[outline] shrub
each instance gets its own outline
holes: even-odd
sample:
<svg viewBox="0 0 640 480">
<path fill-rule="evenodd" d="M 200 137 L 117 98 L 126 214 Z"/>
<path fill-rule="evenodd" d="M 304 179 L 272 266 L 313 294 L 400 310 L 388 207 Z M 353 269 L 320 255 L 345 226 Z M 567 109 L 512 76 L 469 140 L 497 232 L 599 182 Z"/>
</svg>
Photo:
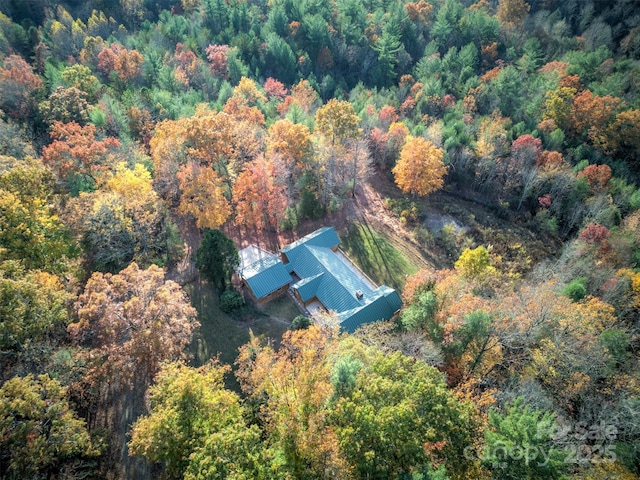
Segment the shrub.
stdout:
<svg viewBox="0 0 640 480">
<path fill-rule="evenodd" d="M 396 215 L 403 224 L 410 223 L 416 223 L 420 221 L 422 215 L 416 203 L 407 199 L 396 199 L 386 198 L 386 206 Z"/>
<path fill-rule="evenodd" d="M 598 224 L 590 223 L 580 232 L 579 237 L 584 242 L 592 244 L 599 244 L 607 240 L 610 234 L 609 230 L 605 227 Z"/>
<path fill-rule="evenodd" d="M 311 320 L 310 318 L 303 315 L 297 315 L 293 320 L 289 329 L 294 330 L 307 329 L 311 324 Z"/>
<path fill-rule="evenodd" d="M 558 221 L 556 217 L 550 214 L 549 210 L 543 209 L 538 212 L 535 217 L 539 227 L 541 231 L 545 232 L 552 235 L 556 235 L 558 232 Z"/>
<path fill-rule="evenodd" d="M 445 253 L 451 257 L 458 257 L 460 252 L 459 243 L 462 243 L 461 236 L 458 232 L 456 225 L 452 222 L 445 224 L 438 234 L 437 237 L 438 242 L 445 251 Z"/>
<path fill-rule="evenodd" d="M 220 297 L 220 308 L 223 312 L 228 313 L 232 312 L 234 310 L 241 308 L 245 303 L 243 296 L 234 290 L 226 290 Z"/>
<path fill-rule="evenodd" d="M 419 244 L 423 247 L 428 247 L 433 246 L 434 242 L 434 237 L 430 231 L 422 225 L 417 225 L 414 229 L 412 233 L 415 240 Z"/>
<path fill-rule="evenodd" d="M 491 266 L 491 260 L 487 248 L 483 246 L 480 246 L 474 249 L 465 249 L 455 263 L 454 268 L 464 276 L 471 279 L 495 272 L 495 268 Z"/>
<path fill-rule="evenodd" d="M 562 292 L 563 295 L 569 298 L 573 301 L 576 302 L 583 299 L 587 293 L 586 287 L 587 283 L 587 277 L 580 277 L 573 280 L 568 284 L 565 287 Z"/>
</svg>

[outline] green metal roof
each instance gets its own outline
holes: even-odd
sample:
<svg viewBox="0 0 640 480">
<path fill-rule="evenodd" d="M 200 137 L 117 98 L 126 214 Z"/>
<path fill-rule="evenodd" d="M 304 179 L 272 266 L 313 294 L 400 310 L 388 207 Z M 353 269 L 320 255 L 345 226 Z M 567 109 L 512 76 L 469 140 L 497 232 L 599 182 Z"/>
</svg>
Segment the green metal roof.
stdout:
<svg viewBox="0 0 640 480">
<path fill-rule="evenodd" d="M 300 297 L 303 302 L 306 302 L 314 297 L 322 280 L 324 273 L 319 273 L 319 274 L 303 279 L 292 285 L 293 289 L 297 290 Z"/>
<path fill-rule="evenodd" d="M 248 265 L 242 267 L 241 273 L 243 277 L 248 278 L 252 277 L 259 274 L 264 271 L 282 262 L 276 255 L 272 254 L 268 254 Z"/>
<path fill-rule="evenodd" d="M 390 319 L 402 306 L 401 299 L 395 290 L 383 285 L 375 290 L 374 296 L 370 298 L 370 302 L 360 308 L 340 313 L 338 315 L 341 327 L 348 332 L 352 332 L 362 325 L 373 321 Z"/>
<path fill-rule="evenodd" d="M 301 280 L 292 286 L 304 302 L 316 297 L 325 308 L 336 312 L 344 329 L 351 332 L 364 323 L 391 318 L 400 308 L 402 303 L 396 291 L 384 285 L 373 289 L 352 266 L 345 264 L 332 249 L 337 245 L 330 237 L 336 233 L 332 228 L 326 227 L 310 235 L 281 250 L 288 255 L 289 262 L 286 266 L 288 271 L 295 273 Z M 316 241 L 326 236 L 322 241 Z M 318 245 L 323 242 L 326 246 Z"/>
<path fill-rule="evenodd" d="M 402 301 L 397 291 L 385 285 L 381 285 L 378 290 L 385 296 L 387 301 L 392 309 L 394 313 L 400 310 L 402 306 Z"/>
<path fill-rule="evenodd" d="M 300 246 L 314 246 L 323 247 L 331 249 L 339 245 L 340 241 L 333 227 L 323 227 L 315 231 L 284 247 L 280 251 L 286 254 L 289 261 L 290 262 L 294 261 L 300 251 Z"/>
<path fill-rule="evenodd" d="M 261 258 L 246 266 L 243 266 L 239 273 L 251 289 L 256 298 L 260 300 L 291 282 L 291 278 L 280 259 L 277 255 L 269 253 L 263 253 Z"/>
<path fill-rule="evenodd" d="M 394 313 L 389 304 L 383 295 L 378 295 L 367 304 L 359 308 L 338 314 L 340 320 L 340 324 L 342 328 L 349 332 L 353 332 L 360 326 L 365 323 L 380 320 L 386 320 L 392 317 Z"/>
<path fill-rule="evenodd" d="M 279 256 L 255 247 L 245 249 L 247 254 L 240 253 L 243 263 L 239 272 L 259 300 L 291 282 L 291 273 L 295 273 L 301 279 L 292 286 L 304 302 L 316 298 L 328 309 L 336 312 L 343 329 L 352 332 L 364 323 L 390 318 L 403 306 L 397 291 L 385 285 L 373 289 L 357 270 L 343 261 L 332 249 L 340 243 L 334 228 L 324 227 L 283 248 L 281 252 L 286 254 L 289 262 L 284 264 Z"/>
<path fill-rule="evenodd" d="M 315 292 L 308 292 L 308 287 L 304 291 L 307 298 L 317 297 L 327 309 L 339 312 L 356 308 L 364 304 L 364 301 L 357 298 L 355 293 L 359 290 L 363 292 L 363 296 L 371 294 L 372 290 L 359 278 L 357 274 L 340 260 L 333 251 L 328 248 L 309 246 L 304 245 L 298 248 L 298 253 L 293 263 L 293 271 L 302 279 L 321 275 L 318 282 L 314 282 Z"/>
</svg>

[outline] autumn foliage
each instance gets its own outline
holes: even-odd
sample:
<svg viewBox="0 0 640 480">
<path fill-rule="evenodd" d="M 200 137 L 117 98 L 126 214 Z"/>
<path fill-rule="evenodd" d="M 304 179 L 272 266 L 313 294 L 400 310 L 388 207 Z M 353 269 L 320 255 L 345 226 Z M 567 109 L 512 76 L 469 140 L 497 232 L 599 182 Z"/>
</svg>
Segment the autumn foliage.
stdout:
<svg viewBox="0 0 640 480">
<path fill-rule="evenodd" d="M 273 78 L 270 77 L 265 81 L 264 86 L 265 92 L 268 96 L 280 101 L 284 99 L 288 95 L 288 90 L 283 83 Z"/>
<path fill-rule="evenodd" d="M 401 151 L 400 158 L 392 171 L 397 185 L 402 191 L 414 195 L 425 196 L 442 187 L 447 169 L 443 162 L 443 151 L 430 142 L 421 137 L 408 136 Z"/>
<path fill-rule="evenodd" d="M 498 2 L 497 15 L 498 19 L 506 26 L 513 28 L 522 24 L 524 18 L 530 10 L 530 5 L 523 0 L 501 0 Z"/>
<path fill-rule="evenodd" d="M 140 75 L 144 57 L 136 50 L 129 50 L 117 43 L 113 43 L 108 48 L 104 48 L 98 55 L 98 68 L 107 74 L 114 72 L 120 80 L 129 81 Z"/>
<path fill-rule="evenodd" d="M 4 111 L 14 118 L 21 118 L 29 114 L 31 108 L 34 104 L 33 93 L 42 86 L 42 81 L 40 77 L 33 72 L 33 67 L 26 62 L 23 58 L 18 55 L 9 55 L 4 59 L 2 68 L 0 66 L 0 105 Z"/>
<path fill-rule="evenodd" d="M 100 454 L 99 442 L 94 442 L 83 419 L 77 417 L 67 396 L 67 389 L 56 379 L 46 374 L 35 376 L 31 374 L 23 377 L 15 377 L 9 380 L 0 387 L 0 452 L 2 459 L 1 465 L 5 474 L 25 478 L 35 478 L 52 475 L 57 471 L 66 468 L 73 471 L 73 462 L 80 463 Z"/>
<path fill-rule="evenodd" d="M 589 165 L 579 173 L 578 178 L 586 178 L 590 186 L 597 191 L 602 191 L 607 185 L 612 175 L 611 168 L 607 165 Z"/>
<path fill-rule="evenodd" d="M 373 479 L 596 478 L 637 474 L 640 463 L 640 370 L 638 364 L 640 289 L 640 26 L 631 0 L 425 0 L 383 1 L 105 0 L 97 2 L 4 0 L 0 12 L 0 478 L 119 478 L 144 476 L 188 479 Z M 394 320 L 366 324 L 350 336 L 294 320 L 289 333 L 281 334 L 295 313 L 285 297 L 255 310 L 250 304 L 224 316 L 229 305 L 244 305 L 237 250 L 253 242 L 274 251 L 322 225 L 334 224 L 345 249 L 375 281 L 396 287 L 405 303 Z M 558 438 L 538 430 L 557 419 L 560 426 L 616 425 L 615 463 L 595 463 L 599 439 Z M 542 447 L 553 454 L 551 470 L 527 458 L 493 458 L 492 453 L 503 447 Z M 248 337 L 234 370 L 209 358 L 220 348 L 220 358 L 230 362 Z M 197 326 L 195 305 L 209 324 L 192 343 Z M 589 449 L 594 464 L 570 458 Z M 247 332 L 254 327 L 274 340 L 258 340 Z M 183 363 L 193 349 L 199 367 Z M 237 371 L 238 393 L 228 389 Z M 320 322 L 338 323 L 330 312 Z M 326 275 L 312 280 L 327 288 Z"/>
<path fill-rule="evenodd" d="M 529 134 L 521 136 L 514 140 L 511 146 L 511 156 L 517 165 L 525 166 L 535 164 L 538 160 L 539 157 L 542 152 L 542 143 L 540 139 L 536 138 Z"/>
<path fill-rule="evenodd" d="M 118 139 L 110 137 L 101 140 L 96 137 L 96 128 L 92 125 L 81 126 L 74 122 L 65 124 L 54 120 L 50 133 L 54 141 L 43 149 L 43 160 L 62 180 L 73 174 L 95 176 L 108 166 L 107 154 L 113 149 L 117 148 L 120 144 Z"/>
<path fill-rule="evenodd" d="M 605 227 L 599 224 L 589 223 L 580 233 L 579 238 L 584 241 L 590 244 L 600 244 L 605 241 L 609 238 L 610 234 L 609 230 Z"/>
<path fill-rule="evenodd" d="M 90 347 L 91 369 L 93 373 L 126 385 L 129 380 L 135 378 L 149 382 L 159 370 L 161 362 L 185 357 L 184 349 L 191 339 L 192 332 L 198 325 L 195 309 L 191 307 L 185 294 L 179 285 L 171 281 L 164 281 L 164 271 L 154 265 L 143 271 L 134 263 L 117 274 L 94 273 L 76 303 L 77 322 L 70 324 L 68 330 L 75 342 Z"/>
<path fill-rule="evenodd" d="M 301 167 L 304 160 L 307 160 L 312 150 L 311 134 L 307 126 L 302 124 L 295 124 L 286 118 L 275 122 L 269 127 L 267 143 L 267 154 L 281 156 L 288 167 L 296 166 Z"/>
<path fill-rule="evenodd" d="M 575 95 L 572 102 L 568 123 L 570 130 L 582 137 L 588 134 L 589 138 L 596 141 L 605 134 L 605 129 L 612 120 L 616 109 L 620 104 L 620 99 L 610 96 L 606 96 L 602 97 L 594 95 L 590 90 L 586 89 Z"/>
<path fill-rule="evenodd" d="M 227 59 L 229 47 L 226 45 L 209 45 L 206 50 L 208 60 L 209 60 L 212 73 L 216 76 L 222 78 L 227 78 L 228 76 L 227 65 L 228 59 Z"/>
<path fill-rule="evenodd" d="M 224 194 L 225 190 L 222 181 L 219 176 L 211 167 L 203 166 L 191 162 L 181 167 L 177 174 L 181 195 L 178 211 L 184 215 L 192 215 L 195 219 L 197 227 L 202 229 L 206 228 L 215 229 L 224 224 L 231 213 L 229 202 Z"/>
<path fill-rule="evenodd" d="M 259 230 L 269 229 L 274 230 L 278 229 L 287 205 L 287 199 L 283 177 L 283 172 L 277 163 L 264 157 L 260 157 L 247 165 L 244 171 L 239 175 L 233 187 L 233 196 L 235 208 L 235 221 L 238 225 L 242 225 Z"/>
</svg>

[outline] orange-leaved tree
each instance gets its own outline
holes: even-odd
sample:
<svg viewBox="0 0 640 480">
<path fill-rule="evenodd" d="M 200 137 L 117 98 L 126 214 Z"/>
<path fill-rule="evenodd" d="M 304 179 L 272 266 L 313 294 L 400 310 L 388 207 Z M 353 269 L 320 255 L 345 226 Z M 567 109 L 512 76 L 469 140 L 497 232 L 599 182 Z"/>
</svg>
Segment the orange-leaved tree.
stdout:
<svg viewBox="0 0 640 480">
<path fill-rule="evenodd" d="M 239 83 L 234 89 L 232 97 L 228 99 L 223 108 L 223 111 L 239 121 L 244 120 L 257 125 L 264 125 L 265 121 L 265 117 L 259 107 L 268 101 L 261 91 L 257 89 L 257 84 L 252 80 L 245 77 L 242 77 Z"/>
<path fill-rule="evenodd" d="M 267 153 L 271 155 L 280 155 L 283 159 L 289 168 L 297 166 L 306 159 L 311 152 L 311 135 L 309 129 L 306 125 L 293 123 L 288 119 L 282 119 L 275 122 L 270 126 L 268 132 L 269 136 L 267 140 Z"/>
<path fill-rule="evenodd" d="M 592 164 L 587 166 L 585 169 L 578 173 L 578 178 L 586 178 L 588 183 L 594 191 L 603 191 L 609 182 L 612 176 L 612 168 L 605 164 L 599 165 Z"/>
<path fill-rule="evenodd" d="M 176 120 L 165 120 L 156 126 L 154 135 L 150 142 L 150 149 L 155 172 L 154 181 L 154 186 L 164 198 L 177 202 L 179 187 L 176 176 L 181 167 L 190 161 L 205 167 L 212 167 L 220 172 L 229 173 L 230 164 L 237 155 L 237 142 L 234 136 L 234 129 L 237 122 L 225 113 L 211 110 L 203 106 L 198 106 L 193 117 Z"/>
<path fill-rule="evenodd" d="M 431 142 L 421 137 L 408 136 L 402 149 L 399 160 L 392 171 L 397 185 L 403 192 L 415 195 L 424 196 L 437 190 L 442 187 L 447 169 L 443 162 L 444 151 Z"/>
<path fill-rule="evenodd" d="M 621 102 L 620 99 L 610 96 L 600 96 L 594 95 L 590 90 L 586 89 L 576 94 L 571 105 L 571 109 L 568 119 L 568 130 L 582 138 L 587 134 L 592 141 L 602 138 L 606 133 L 605 131 L 607 126 L 612 120 L 615 114 L 615 110 Z"/>
<path fill-rule="evenodd" d="M 184 147 L 186 140 L 186 129 L 183 121 L 165 120 L 158 123 L 155 127 L 153 135 L 149 142 L 150 152 L 154 170 L 154 187 L 163 198 L 173 201 L 178 201 L 178 196 L 179 188 L 176 175 L 179 169 L 186 161 L 186 154 Z"/>
<path fill-rule="evenodd" d="M 136 50 L 129 50 L 117 43 L 113 43 L 110 47 L 103 49 L 98 55 L 98 68 L 107 74 L 115 73 L 120 80 L 129 81 L 138 76 L 141 72 L 141 68 L 145 58 Z"/>
<path fill-rule="evenodd" d="M 90 373 L 112 381 L 125 382 L 136 378 L 144 384 L 148 383 L 158 371 L 163 361 L 183 359 L 185 355 L 185 347 L 189 344 L 193 330 L 199 326 L 195 309 L 191 306 L 185 293 L 177 283 L 164 279 L 165 271 L 154 265 L 145 270 L 140 269 L 137 264 L 133 263 L 116 275 L 94 272 L 75 305 L 78 321 L 69 325 L 68 330 L 76 342 L 89 348 Z"/>
<path fill-rule="evenodd" d="M 283 179 L 282 168 L 270 159 L 261 156 L 247 165 L 246 169 L 239 175 L 233 187 L 233 198 L 235 206 L 236 223 L 259 230 L 267 229 L 274 230 L 278 229 L 280 221 L 283 217 L 287 204 L 286 188 Z"/>
<path fill-rule="evenodd" d="M 76 176 L 90 180 L 92 187 L 97 175 L 109 166 L 109 153 L 113 153 L 120 144 L 119 140 L 113 137 L 101 139 L 96 138 L 96 128 L 92 125 L 80 126 L 77 122 L 64 123 L 54 120 L 50 133 L 54 140 L 51 144 L 45 147 L 42 152 L 43 162 L 52 169 L 59 178 L 64 180 L 71 179 Z"/>
</svg>

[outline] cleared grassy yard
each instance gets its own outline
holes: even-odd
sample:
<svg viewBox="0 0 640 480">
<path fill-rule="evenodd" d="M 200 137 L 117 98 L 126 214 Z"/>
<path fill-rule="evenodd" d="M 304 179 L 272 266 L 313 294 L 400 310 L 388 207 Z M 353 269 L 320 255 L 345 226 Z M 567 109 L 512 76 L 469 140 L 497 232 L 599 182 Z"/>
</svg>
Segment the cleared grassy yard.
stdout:
<svg viewBox="0 0 640 480">
<path fill-rule="evenodd" d="M 207 282 L 195 282 L 184 287 L 190 297 L 193 305 L 198 312 L 201 326 L 195 336 L 190 348 L 193 357 L 192 364 L 201 365 L 219 354 L 221 363 L 232 365 L 238 354 L 238 348 L 246 343 L 249 339 L 250 328 L 255 335 L 272 339 L 277 342 L 288 328 L 293 318 L 300 313 L 290 299 L 286 296 L 276 299 L 261 307 L 256 307 L 249 305 L 230 315 L 220 311 L 218 295 L 214 288 Z"/>
<path fill-rule="evenodd" d="M 341 248 L 370 278 L 379 284 L 385 284 L 401 291 L 404 286 L 406 276 L 417 271 L 417 267 L 408 261 L 401 251 L 395 248 L 384 235 L 374 230 L 368 225 L 360 223 L 354 223 L 339 233 L 341 241 Z"/>
</svg>

